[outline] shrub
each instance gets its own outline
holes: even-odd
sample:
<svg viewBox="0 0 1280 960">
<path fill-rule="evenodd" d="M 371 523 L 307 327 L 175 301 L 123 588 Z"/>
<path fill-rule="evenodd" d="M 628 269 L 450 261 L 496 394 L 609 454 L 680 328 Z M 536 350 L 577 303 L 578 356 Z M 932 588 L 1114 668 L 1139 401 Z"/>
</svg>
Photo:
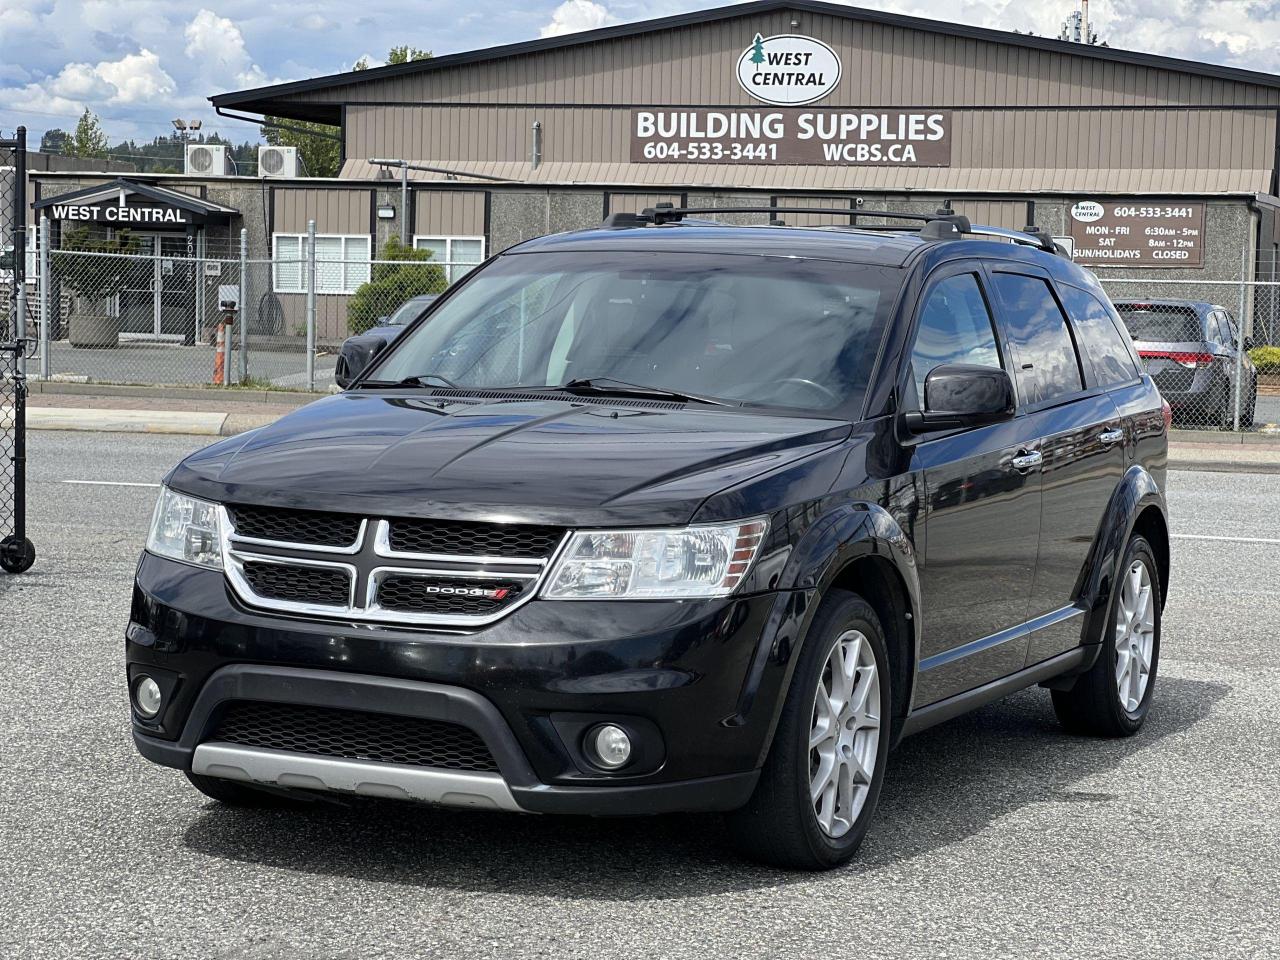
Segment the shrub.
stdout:
<svg viewBox="0 0 1280 960">
<path fill-rule="evenodd" d="M 361 285 L 348 301 L 348 329 L 354 334 L 362 333 L 374 326 L 379 318 L 390 315 L 407 300 L 425 294 L 442 292 L 447 285 L 443 265 L 430 263 L 431 252 L 404 245 L 392 237 L 383 248 L 378 259 L 372 266 L 370 281 Z"/>
<path fill-rule="evenodd" d="M 128 230 L 120 230 L 110 239 L 93 236 L 87 226 L 65 232 L 59 250 L 51 251 L 51 270 L 63 284 L 84 299 L 87 303 L 95 306 L 117 293 L 125 286 L 130 272 L 137 272 L 139 261 L 124 259 L 125 255 L 137 255 L 141 249 L 141 239 L 131 235 Z M 76 256 L 77 253 L 95 256 Z M 148 275 L 151 266 L 146 264 Z"/>
<path fill-rule="evenodd" d="M 1259 346 L 1249 351 L 1249 355 L 1256 367 L 1259 373 L 1268 374 L 1280 374 L 1280 347 L 1274 346 Z"/>
</svg>

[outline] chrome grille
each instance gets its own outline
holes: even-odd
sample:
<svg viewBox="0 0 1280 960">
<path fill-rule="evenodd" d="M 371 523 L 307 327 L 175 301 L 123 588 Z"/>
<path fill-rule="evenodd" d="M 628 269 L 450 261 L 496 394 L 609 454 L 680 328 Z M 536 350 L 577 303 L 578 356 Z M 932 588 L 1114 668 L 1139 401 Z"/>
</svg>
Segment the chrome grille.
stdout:
<svg viewBox="0 0 1280 960">
<path fill-rule="evenodd" d="M 366 518 L 357 516 L 237 505 L 223 508 L 222 519 L 226 573 L 232 589 L 247 605 L 291 614 L 332 619 L 414 625 L 473 626 L 494 622 L 532 599 L 569 532 L 561 527 L 440 520 Z"/>
<path fill-rule="evenodd" d="M 438 577 L 426 577 L 418 575 L 390 574 L 379 581 L 376 593 L 377 604 L 383 610 L 422 613 L 480 615 L 490 614 L 517 602 L 525 585 L 517 580 L 497 580 L 480 583 L 466 578 Z"/>
<path fill-rule="evenodd" d="M 228 505 L 227 510 L 237 534 L 242 538 L 267 541 L 337 548 L 354 546 L 359 536 L 362 520 L 359 516 L 315 511 L 241 505 Z"/>
<path fill-rule="evenodd" d="M 352 578 L 350 573 L 341 569 L 254 560 L 248 560 L 243 565 L 244 575 L 257 595 L 273 600 L 324 604 L 341 607 L 347 605 L 351 594 Z"/>
<path fill-rule="evenodd" d="M 549 557 L 565 534 L 564 528 L 548 526 L 493 524 L 441 520 L 398 519 L 390 521 L 389 548 L 398 553 L 416 553 L 440 556 L 492 557 L 510 559 L 543 559 Z"/>
</svg>

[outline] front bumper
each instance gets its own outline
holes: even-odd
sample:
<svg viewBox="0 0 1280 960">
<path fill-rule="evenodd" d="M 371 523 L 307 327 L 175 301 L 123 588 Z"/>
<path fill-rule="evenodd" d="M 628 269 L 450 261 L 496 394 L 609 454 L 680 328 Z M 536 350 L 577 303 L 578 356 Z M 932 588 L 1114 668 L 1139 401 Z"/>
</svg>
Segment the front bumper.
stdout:
<svg viewBox="0 0 1280 960">
<path fill-rule="evenodd" d="M 409 630 L 286 618 L 247 609 L 228 591 L 223 575 L 144 554 L 139 566 L 125 648 L 130 680 L 145 671 L 163 679 L 166 705 L 153 723 L 134 717 L 134 741 L 146 758 L 178 769 L 279 785 L 340 790 L 460 805 L 543 812 L 622 814 L 734 809 L 750 798 L 767 745 L 784 670 L 768 656 L 771 639 L 788 613 L 790 594 L 767 594 L 697 602 L 532 602 L 496 624 L 470 632 Z M 310 755 L 236 751 L 209 742 L 223 704 L 239 700 L 301 704 L 447 721 L 469 727 L 485 741 L 501 773 L 436 776 L 398 764 L 314 763 Z M 634 769 L 608 774 L 587 762 L 573 733 L 594 720 L 619 719 L 641 733 L 644 747 Z"/>
</svg>

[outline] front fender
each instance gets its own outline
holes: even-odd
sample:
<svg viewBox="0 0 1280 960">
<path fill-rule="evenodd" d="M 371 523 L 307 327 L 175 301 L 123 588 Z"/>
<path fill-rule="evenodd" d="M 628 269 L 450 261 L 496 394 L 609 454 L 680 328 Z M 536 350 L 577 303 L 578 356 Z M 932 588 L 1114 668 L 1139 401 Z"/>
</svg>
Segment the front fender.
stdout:
<svg viewBox="0 0 1280 960">
<path fill-rule="evenodd" d="M 1167 529 L 1167 510 L 1164 496 L 1157 482 L 1143 466 L 1136 464 L 1128 469 L 1109 500 L 1082 573 L 1077 593 L 1078 600 L 1087 612 L 1082 634 L 1082 643 L 1093 646 L 1102 642 L 1112 594 L 1124 552 L 1139 516 L 1150 506 L 1157 506 Z"/>
<path fill-rule="evenodd" d="M 778 580 L 779 597 L 768 626 L 763 633 L 744 682 L 737 715 L 729 721 L 743 723 L 758 698 L 773 705 L 760 759 L 766 757 L 800 650 L 807 637 L 822 598 L 851 563 L 872 556 L 892 565 L 905 589 L 911 633 L 907 700 L 909 704 L 919 650 L 919 582 L 914 545 L 891 515 L 877 504 L 859 501 L 841 503 L 815 520 L 798 539 Z"/>
</svg>

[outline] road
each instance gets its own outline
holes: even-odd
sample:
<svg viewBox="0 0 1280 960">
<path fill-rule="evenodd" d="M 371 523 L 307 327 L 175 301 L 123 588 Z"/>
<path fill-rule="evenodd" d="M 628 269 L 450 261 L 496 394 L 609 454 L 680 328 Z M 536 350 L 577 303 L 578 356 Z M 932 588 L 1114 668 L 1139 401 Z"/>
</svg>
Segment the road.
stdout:
<svg viewBox="0 0 1280 960">
<path fill-rule="evenodd" d="M 1280 476 L 1177 472 L 1168 492 L 1178 535 L 1156 704 L 1144 732 L 1129 741 L 1100 741 L 1066 736 L 1054 723 L 1047 693 L 1034 689 L 907 740 L 891 760 L 880 812 L 857 862 L 825 875 L 788 874 L 742 863 L 724 851 L 716 818 L 572 819 L 455 812 L 373 801 L 290 814 L 224 810 L 195 793 L 178 773 L 143 762 L 130 746 L 121 653 L 132 569 L 156 494 L 152 487 L 70 484 L 69 479 L 154 484 L 196 439 L 43 432 L 30 440 L 32 532 L 41 556 L 31 574 L 0 580 L 0 756 L 5 760 L 0 785 L 0 956 L 7 958 L 237 958 L 241 960 L 518 957 L 593 958 L 1136 956 L 1280 956 L 1280 670 L 1274 653 L 1280 613 L 1280 541 L 1273 526 Z"/>
</svg>

